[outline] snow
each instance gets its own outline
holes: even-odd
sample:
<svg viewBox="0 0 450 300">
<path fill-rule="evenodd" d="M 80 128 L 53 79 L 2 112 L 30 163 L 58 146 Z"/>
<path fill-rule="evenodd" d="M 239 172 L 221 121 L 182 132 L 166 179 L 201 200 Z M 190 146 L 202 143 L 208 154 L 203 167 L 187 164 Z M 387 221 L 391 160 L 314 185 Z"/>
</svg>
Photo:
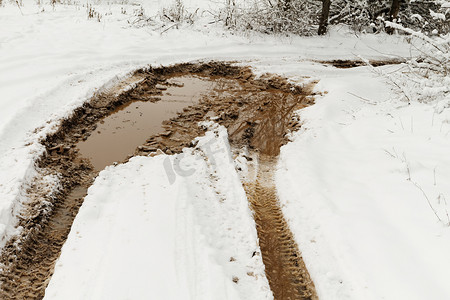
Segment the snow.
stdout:
<svg viewBox="0 0 450 300">
<path fill-rule="evenodd" d="M 137 157 L 125 164 L 106 168 L 97 178 L 77 216 L 50 283 L 46 291 L 45 299 L 147 299 L 151 297 L 158 299 L 272 299 L 259 250 L 255 226 L 243 188 L 230 155 L 226 129 L 210 123 L 211 128 L 205 137 L 199 138 L 196 149 L 187 149 L 181 154 L 175 156 Z M 192 175 L 178 173 L 172 185 L 168 176 L 178 163 L 181 170 L 193 170 Z M 235 284 L 232 278 L 239 278 Z"/>
<path fill-rule="evenodd" d="M 450 148 L 448 110 L 438 115 L 432 106 L 414 102 L 410 105 L 397 101 L 386 83 L 367 68 L 356 68 L 349 70 L 324 72 L 316 90 L 329 92 L 318 99 L 315 105 L 301 111 L 300 116 L 304 124 L 301 131 L 295 134 L 292 142 L 282 148 L 276 177 L 278 190 L 284 213 L 289 220 L 321 299 L 447 299 L 450 293 L 446 278 L 450 275 L 450 240 L 448 206 L 443 199 L 450 199 L 450 160 L 447 153 Z M 384 67 L 387 73 L 398 67 Z M 441 221 L 434 215 L 434 208 Z M 429 206 L 427 197 L 433 208 Z"/>
<path fill-rule="evenodd" d="M 38 141 L 55 130 L 59 121 L 97 92 L 107 89 L 139 68 L 200 60 L 229 60 L 252 66 L 257 75 L 267 72 L 280 74 L 299 84 L 318 78 L 317 93 L 328 92 L 317 97 L 315 105 L 300 112 L 303 128 L 293 135 L 293 141 L 282 148 L 276 178 L 280 201 L 321 299 L 448 299 L 450 292 L 446 279 L 450 274 L 450 242 L 447 212 L 450 199 L 450 160 L 448 156 L 450 124 L 448 97 L 435 104 L 406 103 L 398 101 L 400 95 L 393 93 L 388 81 L 365 67 L 342 70 L 312 62 L 317 60 L 408 57 L 412 51 L 398 36 L 356 35 L 341 27 L 333 28 L 327 36 L 303 38 L 252 34 L 238 35 L 223 31 L 218 24 L 211 24 L 205 12 L 195 24 L 165 31 L 155 17 L 151 26 L 133 26 L 139 6 L 131 4 L 100 4 L 92 6 L 102 14 L 101 22 L 88 18 L 82 4 L 48 6 L 24 0 L 23 14 L 9 1 L 0 9 L 0 42 L 0 246 L 19 231 L 15 224 L 28 186 L 36 174 L 34 162 L 44 150 Z M 126 164 L 108 167 L 97 178 L 76 219 L 46 293 L 46 299 L 140 299 L 152 296 L 167 299 L 271 299 L 260 256 L 252 256 L 258 249 L 255 227 L 233 163 L 245 169 L 243 159 L 231 162 L 224 129 L 208 123 L 210 130 L 195 148 L 176 156 L 136 157 Z M 184 1 L 187 9 L 217 10 L 216 1 Z M 157 0 L 140 2 L 149 16 L 155 15 L 168 2 Z M 196 172 L 190 176 L 180 176 L 177 161 Z M 397 66 L 381 68 L 388 74 L 396 71 Z M 47 180 L 57 186 L 57 179 L 52 177 Z"/>
</svg>

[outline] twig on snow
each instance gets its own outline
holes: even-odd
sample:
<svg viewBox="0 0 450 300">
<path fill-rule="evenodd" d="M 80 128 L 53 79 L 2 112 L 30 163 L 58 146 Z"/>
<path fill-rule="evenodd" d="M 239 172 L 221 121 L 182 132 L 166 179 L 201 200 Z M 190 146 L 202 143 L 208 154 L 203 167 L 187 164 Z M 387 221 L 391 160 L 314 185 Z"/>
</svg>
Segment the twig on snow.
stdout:
<svg viewBox="0 0 450 300">
<path fill-rule="evenodd" d="M 373 102 L 373 101 L 366 98 L 362 97 L 350 92 L 347 92 L 347 93 L 360 99 L 364 101 L 369 104 L 374 105 L 375 105 L 377 104 Z"/>
<path fill-rule="evenodd" d="M 22 16 L 24 16 L 24 15 L 20 7 L 18 0 L 15 0 L 16 3 L 20 11 Z"/>
<path fill-rule="evenodd" d="M 176 23 L 172 25 L 167 28 L 160 33 L 161 35 L 169 30 L 174 27 L 179 25 L 179 23 Z"/>
<path fill-rule="evenodd" d="M 422 193 L 427 201 L 427 202 L 429 206 L 432 210 L 435 215 L 441 223 L 444 223 L 442 219 L 441 219 L 432 205 L 428 197 L 424 191 L 416 182 L 412 181 L 411 181 Z"/>
</svg>

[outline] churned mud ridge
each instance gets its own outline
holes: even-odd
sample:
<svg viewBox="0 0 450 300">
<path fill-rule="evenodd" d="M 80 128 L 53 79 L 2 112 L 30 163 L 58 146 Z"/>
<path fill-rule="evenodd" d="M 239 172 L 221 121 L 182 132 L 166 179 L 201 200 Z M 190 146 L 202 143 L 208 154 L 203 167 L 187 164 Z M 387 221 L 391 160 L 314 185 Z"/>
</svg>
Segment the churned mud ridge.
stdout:
<svg viewBox="0 0 450 300">
<path fill-rule="evenodd" d="M 287 223 L 284 218 L 278 201 L 275 184 L 273 178 L 273 170 L 276 164 L 276 158 L 265 155 L 260 155 L 259 160 L 257 174 L 255 181 L 246 182 L 244 185 L 247 195 L 254 213 L 255 222 L 256 221 L 260 247 L 262 252 L 263 261 L 266 268 L 266 273 L 275 299 L 318 299 L 314 285 L 303 261 L 300 252 Z"/>
<path fill-rule="evenodd" d="M 256 79 L 249 69 L 243 68 L 238 74 L 225 77 L 221 76 L 210 76 L 216 83 L 215 88 L 205 94 L 198 104 L 191 105 L 176 117 L 163 122 L 164 133 L 149 137 L 146 142 L 136 150 L 136 155 L 147 155 L 160 150 L 167 154 L 180 153 L 184 147 L 192 146 L 193 139 L 204 134 L 203 128 L 198 126 L 198 122 L 212 119 L 228 129 L 230 143 L 236 147 L 247 146 L 251 149 L 257 149 L 265 154 L 278 155 L 280 147 L 288 141 L 287 133 L 298 130 L 301 125 L 293 115 L 294 111 L 310 105 L 314 103 L 312 88 L 316 82 L 310 82 L 302 87 L 288 83 L 285 79 L 278 76 L 267 75 Z M 175 75 L 168 74 L 168 80 Z"/>
<path fill-rule="evenodd" d="M 337 59 L 339 60 L 334 60 L 328 61 L 324 60 L 320 61 L 315 61 L 324 64 L 328 64 L 340 69 L 353 68 L 367 65 L 365 64 L 367 63 L 361 60 L 343 60 Z M 403 60 L 405 59 L 388 59 L 386 60 L 369 60 L 370 65 L 377 67 L 387 65 L 400 64 L 406 61 Z"/>
<path fill-rule="evenodd" d="M 162 152 L 169 154 L 181 152 L 184 147 L 193 146 L 192 140 L 205 133 L 197 122 L 211 119 L 227 127 L 231 144 L 235 147 L 245 146 L 252 151 L 274 159 L 279 153 L 279 147 L 288 141 L 287 133 L 298 129 L 300 125 L 293 112 L 314 102 L 312 93 L 313 81 L 299 87 L 278 76 L 266 75 L 256 79 L 249 68 L 218 62 L 181 64 L 168 67 L 149 68 L 136 71 L 131 77 L 119 83 L 115 87 L 94 96 L 66 119 L 62 120 L 58 130 L 41 141 L 47 151 L 36 161 L 36 168 L 40 174 L 27 192 L 27 199 L 18 224 L 22 229 L 20 235 L 8 241 L 0 257 L 1 270 L 0 275 L 0 299 L 42 299 L 53 272 L 55 263 L 89 187 L 100 170 L 96 170 L 90 160 L 81 156 L 77 144 L 90 138 L 100 122 L 110 115 L 119 107 L 135 101 L 157 102 L 166 86 L 177 85 L 170 80 L 182 76 L 197 76 L 206 80 L 214 81 L 214 88 L 204 94 L 199 102 L 186 108 L 175 117 L 165 121 L 161 133 L 150 135 L 129 157 L 117 158 L 118 163 L 136 155 L 152 155 Z M 300 255 L 293 239 L 289 237 L 290 242 L 281 247 L 282 260 L 271 256 L 273 252 L 263 250 L 263 258 L 270 283 L 277 299 L 289 299 L 292 295 L 296 295 L 293 299 L 311 299 L 316 294 Z M 272 211 L 279 211 L 274 214 L 267 212 L 270 221 L 278 222 L 282 217 L 276 201 L 270 195 Z M 272 239 L 265 236 L 266 228 L 256 218 L 261 241 L 268 245 L 267 241 Z M 290 235 L 287 225 L 277 229 L 282 241 L 286 241 L 283 237 Z M 259 191 L 264 191 L 263 185 L 255 185 L 252 191 L 260 199 L 265 199 Z M 255 216 L 266 214 L 264 206 L 253 205 Z M 57 177 L 60 184 L 56 189 L 47 181 L 48 177 Z M 278 293 L 286 286 L 290 293 Z M 295 257 L 296 270 L 289 262 Z"/>
</svg>

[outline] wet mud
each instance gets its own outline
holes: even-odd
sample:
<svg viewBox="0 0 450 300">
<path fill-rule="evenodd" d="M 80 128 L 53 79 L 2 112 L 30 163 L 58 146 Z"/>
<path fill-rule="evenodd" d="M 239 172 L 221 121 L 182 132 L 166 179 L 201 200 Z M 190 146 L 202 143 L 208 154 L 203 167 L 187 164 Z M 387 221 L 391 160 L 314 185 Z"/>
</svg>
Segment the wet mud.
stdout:
<svg viewBox="0 0 450 300">
<path fill-rule="evenodd" d="M 212 62 L 201 64 L 181 64 L 169 67 L 151 68 L 136 71 L 133 75 L 110 90 L 102 92 L 74 111 L 72 116 L 62 121 L 58 131 L 42 141 L 47 151 L 35 164 L 40 174 L 27 193 L 28 200 L 21 215 L 19 224 L 23 229 L 21 234 L 8 242 L 0 257 L 1 270 L 0 275 L 1 288 L 0 299 L 42 299 L 63 244 L 67 238 L 71 226 L 89 186 L 104 167 L 115 162 L 124 162 L 136 155 L 155 155 L 162 152 L 169 154 L 180 153 L 184 147 L 190 147 L 194 138 L 204 134 L 204 129 L 197 122 L 212 119 L 228 129 L 230 142 L 234 148 L 246 147 L 249 151 L 258 157 L 262 167 L 267 173 L 258 174 L 256 182 L 247 182 L 245 186 L 255 217 L 267 275 L 276 299 L 315 299 L 314 286 L 301 259 L 301 255 L 280 210 L 271 174 L 281 145 L 288 141 L 287 133 L 297 130 L 301 126 L 293 113 L 297 109 L 313 104 L 312 82 L 301 87 L 287 82 L 284 78 L 268 75 L 256 78 L 249 68 L 236 67 L 229 64 Z M 47 186 L 43 178 L 47 175 L 59 176 L 60 186 L 56 191 Z"/>
<path fill-rule="evenodd" d="M 185 108 L 198 103 L 201 98 L 202 94 L 210 90 L 214 87 L 214 81 L 203 79 L 198 76 L 183 76 L 170 78 L 167 82 L 159 83 L 156 86 L 157 94 L 146 99 L 127 103 L 118 107 L 108 116 L 101 120 L 93 133 L 84 141 L 79 142 L 76 146 L 81 156 L 89 159 L 95 169 L 99 171 L 114 163 L 122 161 L 134 153 L 137 147 L 145 143 L 149 137 L 158 134 L 164 134 L 164 130 L 162 122 L 177 116 Z"/>
<path fill-rule="evenodd" d="M 249 201 L 254 212 L 260 246 L 268 280 L 275 299 L 318 299 L 314 286 L 289 227 L 284 218 L 278 201 L 276 188 L 273 178 L 273 171 L 276 165 L 276 157 L 265 155 L 260 155 L 258 161 L 258 168 L 254 180 L 246 181 L 244 185 Z"/>
<path fill-rule="evenodd" d="M 317 62 L 328 65 L 332 65 L 333 67 L 343 69 L 359 67 L 368 65 L 367 64 L 367 63 L 361 60 L 333 60 L 329 61 L 317 61 Z M 398 59 L 390 59 L 388 60 L 371 60 L 370 59 L 369 64 L 375 67 L 383 66 L 385 65 L 389 65 L 400 64 L 404 62 L 404 60 Z"/>
</svg>

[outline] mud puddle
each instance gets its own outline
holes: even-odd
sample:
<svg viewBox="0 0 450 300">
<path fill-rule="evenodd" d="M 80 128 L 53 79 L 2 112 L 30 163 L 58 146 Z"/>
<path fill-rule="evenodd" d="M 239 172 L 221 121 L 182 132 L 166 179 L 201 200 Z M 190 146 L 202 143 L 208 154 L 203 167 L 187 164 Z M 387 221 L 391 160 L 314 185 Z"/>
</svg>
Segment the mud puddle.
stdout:
<svg viewBox="0 0 450 300">
<path fill-rule="evenodd" d="M 198 103 L 202 95 L 214 87 L 214 82 L 197 76 L 183 76 L 170 78 L 166 83 L 156 85 L 156 89 L 161 91 L 161 95 L 156 95 L 143 101 L 138 99 L 120 106 L 115 109 L 111 114 L 100 121 L 95 131 L 84 141 L 79 142 L 76 146 L 81 156 L 89 159 L 95 170 L 99 171 L 116 162 L 120 162 L 133 155 L 136 148 L 144 144 L 149 137 L 158 134 L 164 134 L 163 121 L 168 120 L 175 117 L 187 107 Z"/>
<path fill-rule="evenodd" d="M 102 168 L 114 162 L 122 162 L 134 155 L 153 155 L 157 152 L 180 153 L 184 147 L 192 146 L 193 139 L 204 134 L 204 130 L 197 123 L 214 117 L 214 121 L 228 128 L 231 145 L 235 148 L 245 147 L 260 160 L 262 173 L 258 172 L 255 181 L 246 183 L 245 187 L 255 216 L 267 275 L 276 299 L 316 299 L 314 286 L 301 259 L 301 255 L 280 210 L 272 177 L 273 167 L 281 145 L 288 141 L 286 134 L 299 128 L 300 124 L 293 114 L 294 110 L 313 104 L 312 88 L 315 82 L 306 84 L 302 87 L 290 84 L 284 78 L 269 75 L 256 78 L 249 69 L 216 62 L 201 64 L 185 64 L 137 71 L 134 75 L 110 91 L 97 95 L 82 107 L 76 110 L 70 118 L 62 121 L 59 130 L 42 142 L 47 151 L 36 164 L 41 176 L 56 175 L 60 179 L 61 189 L 51 192 L 38 182 L 31 187 L 27 194 L 29 199 L 25 206 L 19 225 L 23 227 L 21 235 L 8 242 L 0 258 L 2 266 L 0 277 L 2 284 L 0 299 L 42 299 L 56 262 L 87 189 Z"/>
</svg>

